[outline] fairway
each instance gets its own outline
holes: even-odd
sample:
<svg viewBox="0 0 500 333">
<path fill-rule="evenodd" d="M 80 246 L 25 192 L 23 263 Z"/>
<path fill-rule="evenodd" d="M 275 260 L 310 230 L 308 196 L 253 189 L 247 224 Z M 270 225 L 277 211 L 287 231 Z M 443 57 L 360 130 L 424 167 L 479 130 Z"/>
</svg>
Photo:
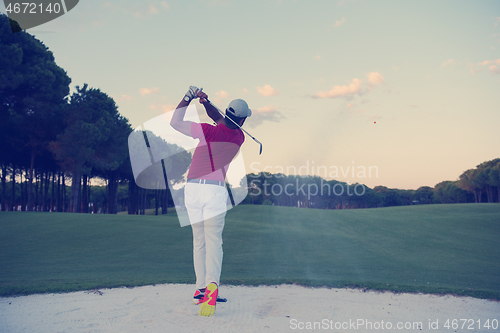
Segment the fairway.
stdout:
<svg viewBox="0 0 500 333">
<path fill-rule="evenodd" d="M 450 293 L 477 297 L 500 299 L 500 251 L 498 244 L 500 233 L 500 204 L 457 204 L 453 205 L 430 205 L 350 210 L 322 210 L 267 206 L 241 205 L 228 212 L 224 234 L 224 258 L 221 283 L 249 285 L 295 283 L 311 286 L 353 287 L 413 292 Z M 181 228 L 174 214 L 155 216 L 102 215 L 20 212 L 0 212 L 0 296 L 70 291 L 98 288 L 166 283 L 195 283 L 192 265 L 191 228 Z"/>
</svg>

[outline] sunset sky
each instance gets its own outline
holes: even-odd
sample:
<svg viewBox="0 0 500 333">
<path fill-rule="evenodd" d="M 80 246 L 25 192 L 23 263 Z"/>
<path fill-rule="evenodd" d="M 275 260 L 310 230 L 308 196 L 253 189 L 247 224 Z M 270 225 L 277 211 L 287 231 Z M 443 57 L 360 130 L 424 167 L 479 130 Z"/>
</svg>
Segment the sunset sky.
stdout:
<svg viewBox="0 0 500 333">
<path fill-rule="evenodd" d="M 356 0 L 315 1 L 285 0 L 253 1 L 220 0 L 114 1 L 81 0 L 75 8 L 60 18 L 27 31 L 42 41 L 54 54 L 58 65 L 65 69 L 72 79 L 71 88 L 86 83 L 114 97 L 121 114 L 128 118 L 134 128 L 175 107 L 191 84 L 202 88 L 222 110 L 234 98 L 245 99 L 254 113 L 244 127 L 263 144 L 263 154 L 258 156 L 259 146 L 248 137 L 242 149 L 247 173 L 260 171 L 279 172 L 301 168 L 301 173 L 317 174 L 318 166 L 323 178 L 406 189 L 435 185 L 443 180 L 456 180 L 462 172 L 484 161 L 500 157 L 500 1 L 380 1 Z M 208 121 L 201 106 L 197 104 L 201 120 Z M 365 168 L 365 176 L 357 172 Z M 0 11 L 6 13 L 2 2 Z"/>
</svg>

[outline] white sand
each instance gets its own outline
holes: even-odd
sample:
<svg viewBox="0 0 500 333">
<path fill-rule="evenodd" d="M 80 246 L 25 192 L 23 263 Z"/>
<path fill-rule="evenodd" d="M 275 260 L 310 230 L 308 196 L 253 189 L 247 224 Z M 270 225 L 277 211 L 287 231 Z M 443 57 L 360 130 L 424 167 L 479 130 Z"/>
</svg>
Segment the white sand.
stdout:
<svg viewBox="0 0 500 333">
<path fill-rule="evenodd" d="M 314 288 L 287 285 L 266 287 L 222 286 L 220 295 L 229 299 L 227 303 L 218 303 L 215 316 L 209 318 L 198 316 L 198 306 L 192 304 L 193 285 L 168 284 L 135 288 L 101 289 L 102 295 L 86 292 L 81 292 L 0 298 L 0 332 L 167 332 L 288 332 L 292 331 L 311 332 L 423 332 L 500 332 L 500 328 L 488 330 L 482 326 L 489 319 L 490 326 L 493 319 L 500 321 L 500 302 L 463 297 L 365 292 L 358 290 Z M 444 325 L 448 319 L 458 319 L 458 329 L 447 329 Z M 404 330 L 404 324 L 412 326 L 414 322 L 421 322 L 423 326 Z M 430 329 L 429 324 L 438 322 L 438 329 Z M 468 319 L 463 329 L 461 319 Z M 478 319 L 482 327 L 478 329 Z M 398 322 L 402 329 L 397 329 Z"/>
</svg>

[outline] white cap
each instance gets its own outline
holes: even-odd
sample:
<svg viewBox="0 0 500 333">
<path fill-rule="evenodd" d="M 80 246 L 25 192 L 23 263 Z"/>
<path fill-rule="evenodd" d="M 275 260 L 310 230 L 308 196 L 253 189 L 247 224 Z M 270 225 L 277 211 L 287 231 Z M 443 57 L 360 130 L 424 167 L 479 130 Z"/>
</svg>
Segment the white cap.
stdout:
<svg viewBox="0 0 500 333">
<path fill-rule="evenodd" d="M 232 101 L 231 101 L 227 109 L 226 110 L 226 115 L 228 112 L 240 118 L 245 118 L 251 116 L 251 111 L 248 106 L 248 105 L 244 100 L 240 99 L 236 99 Z"/>
</svg>

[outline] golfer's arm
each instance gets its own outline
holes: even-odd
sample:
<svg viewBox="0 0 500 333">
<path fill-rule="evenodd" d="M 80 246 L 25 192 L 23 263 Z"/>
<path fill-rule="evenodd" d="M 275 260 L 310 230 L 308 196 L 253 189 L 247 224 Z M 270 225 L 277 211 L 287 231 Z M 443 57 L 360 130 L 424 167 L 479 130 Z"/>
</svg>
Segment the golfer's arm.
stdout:
<svg viewBox="0 0 500 333">
<path fill-rule="evenodd" d="M 224 121 L 224 119 L 217 109 L 212 105 L 208 102 L 205 102 L 201 104 L 203 104 L 206 110 L 207 114 L 212 120 L 218 124 Z"/>
<path fill-rule="evenodd" d="M 190 121 L 184 120 L 184 118 L 187 108 L 188 107 L 190 102 L 187 102 L 183 99 L 178 105 L 172 117 L 170 124 L 173 128 L 182 133 L 188 136 L 191 136 L 191 126 L 192 122 Z"/>
</svg>

